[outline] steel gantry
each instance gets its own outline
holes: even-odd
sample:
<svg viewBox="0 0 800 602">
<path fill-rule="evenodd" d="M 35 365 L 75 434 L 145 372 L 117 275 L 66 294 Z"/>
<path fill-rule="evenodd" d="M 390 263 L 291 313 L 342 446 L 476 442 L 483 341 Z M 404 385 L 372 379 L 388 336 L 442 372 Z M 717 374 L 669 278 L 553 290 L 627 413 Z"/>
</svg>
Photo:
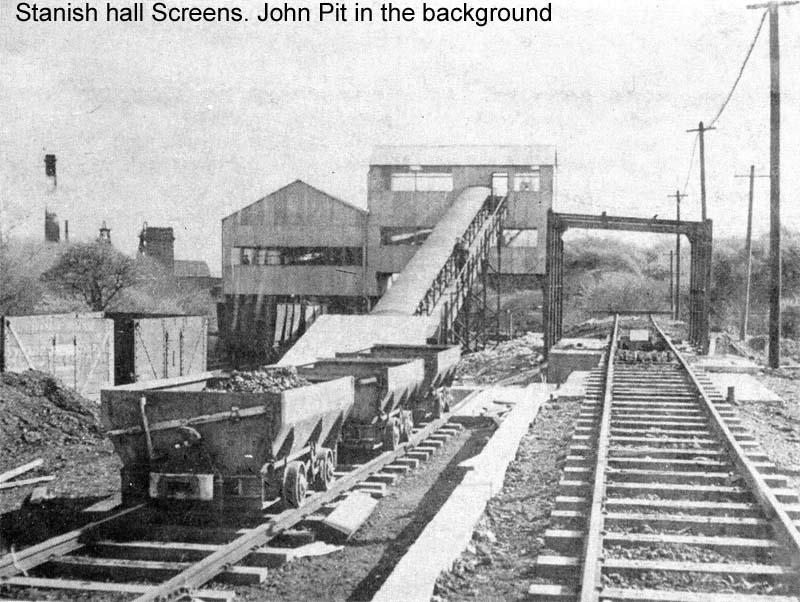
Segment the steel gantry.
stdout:
<svg viewBox="0 0 800 602">
<path fill-rule="evenodd" d="M 544 343 L 546 352 L 562 337 L 563 323 L 563 279 L 564 275 L 563 258 L 564 250 L 563 233 L 570 228 L 610 230 L 686 235 L 691 247 L 689 315 L 689 341 L 707 351 L 709 342 L 709 317 L 712 247 L 712 221 L 683 221 L 616 216 L 557 213 L 550 210 L 547 219 L 546 242 L 546 271 L 543 288 L 543 309 Z"/>
</svg>

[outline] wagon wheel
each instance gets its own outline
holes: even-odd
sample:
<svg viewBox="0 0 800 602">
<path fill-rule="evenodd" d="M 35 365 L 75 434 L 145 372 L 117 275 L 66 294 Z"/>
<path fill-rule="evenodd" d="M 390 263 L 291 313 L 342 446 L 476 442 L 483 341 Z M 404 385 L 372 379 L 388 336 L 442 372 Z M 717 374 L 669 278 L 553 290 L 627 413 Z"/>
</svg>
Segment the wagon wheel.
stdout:
<svg viewBox="0 0 800 602">
<path fill-rule="evenodd" d="M 282 495 L 285 506 L 298 508 L 303 504 L 307 488 L 307 484 L 305 467 L 303 463 L 299 461 L 293 461 L 287 467 L 284 476 Z"/>
<path fill-rule="evenodd" d="M 315 478 L 315 488 L 321 491 L 327 491 L 332 483 L 334 479 L 335 461 L 333 451 L 329 449 L 325 449 L 320 462 L 317 474 Z"/>
<path fill-rule="evenodd" d="M 383 438 L 383 446 L 385 451 L 392 451 L 396 449 L 400 442 L 400 429 L 396 419 L 390 419 L 384 427 Z"/>
<path fill-rule="evenodd" d="M 434 419 L 438 419 L 442 416 L 445 411 L 445 403 L 442 395 L 437 393 L 434 397 L 433 408 L 432 414 Z"/>
<path fill-rule="evenodd" d="M 408 442 L 413 429 L 413 420 L 411 412 L 407 412 L 403 414 L 401 423 L 400 438 L 400 442 Z"/>
</svg>

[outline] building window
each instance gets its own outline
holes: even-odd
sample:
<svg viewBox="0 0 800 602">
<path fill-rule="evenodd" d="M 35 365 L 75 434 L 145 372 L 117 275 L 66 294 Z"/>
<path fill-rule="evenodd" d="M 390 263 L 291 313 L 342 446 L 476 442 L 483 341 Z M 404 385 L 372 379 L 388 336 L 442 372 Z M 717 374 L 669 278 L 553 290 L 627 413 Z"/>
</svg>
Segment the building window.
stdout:
<svg viewBox="0 0 800 602">
<path fill-rule="evenodd" d="M 412 227 L 382 227 L 380 231 L 381 235 L 381 244 L 386 246 L 397 245 L 420 245 L 425 241 L 432 231 L 433 227 L 420 226 Z"/>
<path fill-rule="evenodd" d="M 523 173 L 518 173 L 514 175 L 514 191 L 519 192 L 539 192 L 540 188 L 540 173 L 538 169 L 534 171 Z"/>
<path fill-rule="evenodd" d="M 504 228 L 502 232 L 503 234 L 503 246 L 508 247 L 536 247 L 538 244 L 538 229 L 518 229 Z"/>
<path fill-rule="evenodd" d="M 453 190 L 453 181 L 452 174 L 446 173 L 404 172 L 398 172 L 391 175 L 391 190 L 395 192 L 449 192 Z"/>
<path fill-rule="evenodd" d="M 359 247 L 284 247 L 280 248 L 248 247 L 235 247 L 232 255 L 235 265 L 263 265 L 270 266 L 293 265 L 361 266 L 363 261 L 363 249 Z"/>
</svg>

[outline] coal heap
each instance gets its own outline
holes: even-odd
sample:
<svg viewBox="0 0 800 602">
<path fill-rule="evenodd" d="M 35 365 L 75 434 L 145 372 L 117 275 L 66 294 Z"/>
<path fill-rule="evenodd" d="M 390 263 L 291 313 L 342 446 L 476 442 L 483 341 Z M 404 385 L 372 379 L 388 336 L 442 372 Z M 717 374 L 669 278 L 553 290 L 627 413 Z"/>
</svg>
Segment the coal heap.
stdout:
<svg viewBox="0 0 800 602">
<path fill-rule="evenodd" d="M 230 375 L 210 381 L 205 390 L 210 391 L 218 391 L 252 393 L 279 393 L 285 390 L 311 385 L 311 383 L 298 375 L 296 369 L 292 367 L 265 367 L 250 371 L 233 371 Z"/>
</svg>

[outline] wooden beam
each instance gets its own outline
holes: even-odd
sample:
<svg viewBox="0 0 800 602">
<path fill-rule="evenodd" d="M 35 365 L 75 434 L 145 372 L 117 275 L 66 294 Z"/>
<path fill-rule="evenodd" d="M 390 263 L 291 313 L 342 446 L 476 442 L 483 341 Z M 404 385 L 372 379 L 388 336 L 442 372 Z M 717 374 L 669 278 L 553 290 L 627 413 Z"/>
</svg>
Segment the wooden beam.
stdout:
<svg viewBox="0 0 800 602">
<path fill-rule="evenodd" d="M 43 464 L 43 460 L 40 458 L 22 465 L 18 467 L 0 474 L 0 483 L 6 481 L 40 466 Z"/>
</svg>

